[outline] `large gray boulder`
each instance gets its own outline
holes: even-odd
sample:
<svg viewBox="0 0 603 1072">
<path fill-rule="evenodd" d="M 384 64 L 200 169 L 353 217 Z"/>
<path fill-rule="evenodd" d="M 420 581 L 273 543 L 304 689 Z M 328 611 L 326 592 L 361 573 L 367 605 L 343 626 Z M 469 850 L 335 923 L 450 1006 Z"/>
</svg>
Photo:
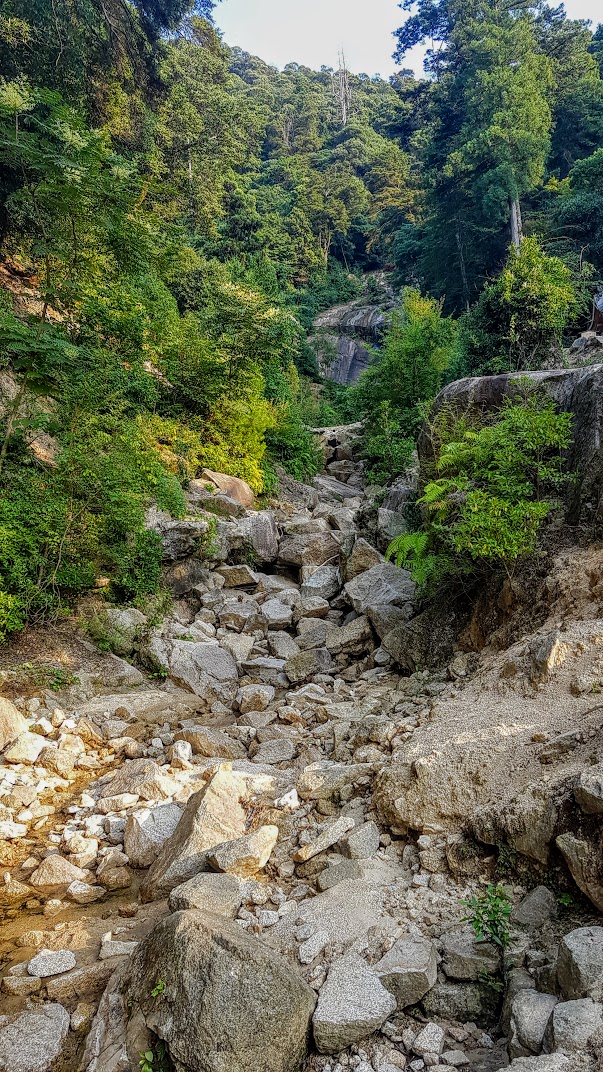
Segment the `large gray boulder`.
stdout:
<svg viewBox="0 0 603 1072">
<path fill-rule="evenodd" d="M 411 579 L 409 572 L 398 568 L 390 562 L 382 562 L 359 574 L 344 586 L 345 594 L 357 613 L 364 614 L 371 606 L 393 604 L 397 606 L 403 606 L 413 602 L 415 595 L 415 586 Z"/>
<path fill-rule="evenodd" d="M 599 763 L 581 771 L 574 793 L 577 802 L 586 814 L 603 814 L 603 763 Z"/>
<path fill-rule="evenodd" d="M 299 974 L 279 955 L 242 931 L 235 923 L 208 913 L 192 910 L 177 912 L 162 920 L 136 950 L 126 971 L 108 991 L 92 1028 L 84 1061 L 86 1072 L 112 1067 L 107 1060 L 113 1053 L 131 1062 L 118 1067 L 138 1067 L 141 1026 L 165 1041 L 174 1068 L 182 1072 L 299 1072 L 305 1062 L 315 995 Z M 159 997 L 151 996 L 159 977 L 165 985 Z M 137 1015 L 128 1019 L 129 1009 L 137 1009 Z"/>
<path fill-rule="evenodd" d="M 183 814 L 182 809 L 174 804 L 165 804 L 131 813 L 126 820 L 124 835 L 124 849 L 132 866 L 138 868 L 148 868 L 154 861 L 163 845 L 173 834 Z"/>
<path fill-rule="evenodd" d="M 165 842 L 147 876 L 141 892 L 145 900 L 149 901 L 166 895 L 173 889 L 207 868 L 208 851 L 224 842 L 242 837 L 246 830 L 246 814 L 240 802 L 245 795 L 247 786 L 246 778 L 232 771 L 230 764 L 223 764 L 213 776 L 207 785 L 188 800 L 185 810 L 173 835 Z"/>
<path fill-rule="evenodd" d="M 560 943 L 557 968 L 558 982 L 563 997 L 570 1000 L 581 998 L 590 997 L 597 1001 L 603 997 L 603 927 L 589 927 L 576 929 L 566 934 Z"/>
<path fill-rule="evenodd" d="M 541 1052 L 547 1026 L 558 999 L 551 995 L 540 993 L 533 989 L 522 989 L 516 994 L 512 1005 L 509 1046 L 509 1051 L 512 1058 L 533 1055 Z"/>
<path fill-rule="evenodd" d="M 150 639 L 145 655 L 154 665 L 167 672 L 173 681 L 211 703 L 219 701 L 228 705 L 232 702 L 237 691 L 238 675 L 237 663 L 231 653 L 216 642 L 195 642 L 158 636 Z"/>
<path fill-rule="evenodd" d="M 50 1072 L 57 1067 L 69 1029 L 70 1019 L 67 1010 L 58 1003 L 51 1002 L 26 1011 L 16 1017 L 3 1018 L 3 1022 L 0 1026 L 0 1072 Z"/>
<path fill-rule="evenodd" d="M 550 1049 L 568 1054 L 584 1050 L 588 1043 L 601 1029 L 603 1025 L 603 1006 L 589 998 L 556 1004 L 549 1027 Z"/>
<path fill-rule="evenodd" d="M 448 978 L 464 981 L 478 981 L 486 975 L 495 974 L 500 966 L 500 952 L 495 946 L 488 942 L 477 942 L 473 930 L 469 925 L 450 931 L 442 936 L 443 970 Z"/>
<path fill-rule="evenodd" d="M 379 1028 L 396 1008 L 396 1001 L 392 994 L 384 987 L 377 974 L 358 955 L 350 953 L 332 964 L 326 981 L 321 990 L 313 1021 L 314 1038 L 319 1051 L 323 1053 L 336 1053 L 350 1045 L 367 1037 Z"/>
</svg>

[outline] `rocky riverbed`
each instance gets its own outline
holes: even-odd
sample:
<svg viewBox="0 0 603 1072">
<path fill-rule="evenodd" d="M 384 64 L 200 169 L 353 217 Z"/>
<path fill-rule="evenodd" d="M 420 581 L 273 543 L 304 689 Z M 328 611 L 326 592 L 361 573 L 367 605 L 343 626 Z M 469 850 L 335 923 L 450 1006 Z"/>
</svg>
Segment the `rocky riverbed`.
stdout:
<svg viewBox="0 0 603 1072">
<path fill-rule="evenodd" d="M 278 503 L 257 511 L 243 482 L 208 472 L 189 491 L 189 516 L 181 522 L 156 513 L 148 519 L 163 538 L 165 578 L 175 600 L 159 625 L 136 609 L 95 609 L 93 631 L 120 654 L 98 655 L 85 640 L 69 656 L 78 680 L 57 695 L 41 688 L 20 696 L 9 674 L 0 706 L 0 840 L 2 860 L 0 1072 L 135 1072 L 144 1058 L 153 1072 L 381 1072 L 465 1069 L 490 1072 L 510 1064 L 514 1072 L 596 1072 L 603 1045 L 603 959 L 601 825 L 603 810 L 603 712 L 596 699 L 600 662 L 603 561 L 593 548 L 559 557 L 543 584 L 541 625 L 509 646 L 487 645 L 480 656 L 469 654 L 448 627 L 425 617 L 409 576 L 381 556 L 408 490 L 402 484 L 380 505 L 367 492 L 356 453 L 357 427 L 321 431 L 327 470 L 309 487 L 284 479 Z M 507 948 L 476 940 L 463 903 L 497 880 L 505 858 L 513 910 Z M 424 668 L 418 653 L 427 630 L 440 665 Z"/>
</svg>

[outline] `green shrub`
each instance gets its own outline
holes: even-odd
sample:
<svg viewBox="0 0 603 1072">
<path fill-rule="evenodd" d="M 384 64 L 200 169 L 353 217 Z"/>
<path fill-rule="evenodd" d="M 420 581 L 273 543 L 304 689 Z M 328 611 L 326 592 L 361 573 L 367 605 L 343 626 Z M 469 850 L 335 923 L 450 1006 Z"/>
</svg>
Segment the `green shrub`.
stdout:
<svg viewBox="0 0 603 1072">
<path fill-rule="evenodd" d="M 398 537 L 389 545 L 388 556 L 412 571 L 418 584 L 437 583 L 447 573 L 472 573 L 478 567 L 501 568 L 510 576 L 519 559 L 534 552 L 541 526 L 553 507 L 564 480 L 563 453 L 571 441 L 571 414 L 557 414 L 552 400 L 532 395 L 521 401 L 506 400 L 493 421 L 474 427 L 463 418 L 451 426 L 444 420 L 447 438 L 441 445 L 437 459 L 435 477 L 426 484 L 420 503 L 427 514 L 426 530 L 420 535 Z"/>
<path fill-rule="evenodd" d="M 495 885 L 489 884 L 484 892 L 461 902 L 462 906 L 468 910 L 464 920 L 472 925 L 477 941 L 491 941 L 503 950 L 508 946 L 510 938 L 509 922 L 512 911 L 512 905 L 508 889 L 499 883 Z"/>
</svg>

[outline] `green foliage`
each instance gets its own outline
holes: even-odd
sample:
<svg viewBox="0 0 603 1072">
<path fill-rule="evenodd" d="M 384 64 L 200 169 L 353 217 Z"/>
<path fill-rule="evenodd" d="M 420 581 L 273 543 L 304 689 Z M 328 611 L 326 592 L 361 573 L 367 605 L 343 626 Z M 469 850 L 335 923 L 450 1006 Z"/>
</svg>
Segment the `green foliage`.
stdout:
<svg viewBox="0 0 603 1072">
<path fill-rule="evenodd" d="M 160 978 L 158 978 L 156 983 L 151 992 L 151 997 L 156 998 L 160 996 L 165 992 L 166 986 L 165 982 Z"/>
<path fill-rule="evenodd" d="M 425 508 L 426 530 L 393 540 L 387 554 L 398 564 L 410 569 L 419 585 L 436 585 L 448 574 L 472 574 L 479 568 L 501 568 L 510 576 L 518 560 L 535 552 L 541 526 L 549 514 L 565 478 L 562 469 L 563 453 L 571 441 L 571 415 L 556 413 L 553 401 L 529 394 L 522 400 L 506 399 L 501 409 L 489 423 L 473 424 L 462 418 L 450 424 L 444 417 L 440 424 L 441 443 L 436 461 L 434 478 L 427 483 L 419 503 Z"/>
<path fill-rule="evenodd" d="M 351 404 L 367 424 L 363 447 L 369 470 L 369 478 L 377 483 L 386 482 L 404 471 L 408 464 L 413 450 L 413 440 L 422 418 L 422 405 L 437 393 L 455 350 L 456 327 L 451 319 L 442 316 L 441 303 L 422 296 L 415 288 L 403 291 L 400 310 L 395 313 L 378 359 L 362 374 L 356 386 L 350 391 Z"/>
<path fill-rule="evenodd" d="M 559 258 L 544 253 L 535 238 L 525 238 L 519 251 L 511 248 L 506 266 L 498 279 L 485 287 L 474 309 L 463 319 L 461 331 L 462 358 L 469 373 L 488 374 L 548 367 L 556 358 L 565 328 L 576 316 L 580 308 L 580 291 L 567 265 Z"/>
<path fill-rule="evenodd" d="M 171 1072 L 172 1067 L 166 1043 L 162 1039 L 157 1039 L 154 1044 L 153 1048 L 141 1053 L 140 1058 L 139 1065 L 141 1072 Z"/>
<path fill-rule="evenodd" d="M 508 946 L 510 938 L 509 922 L 512 911 L 512 904 L 508 890 L 503 884 L 489 884 L 483 893 L 475 895 L 460 904 L 467 909 L 467 914 L 463 919 L 471 924 L 477 941 L 490 941 L 503 950 Z"/>
</svg>

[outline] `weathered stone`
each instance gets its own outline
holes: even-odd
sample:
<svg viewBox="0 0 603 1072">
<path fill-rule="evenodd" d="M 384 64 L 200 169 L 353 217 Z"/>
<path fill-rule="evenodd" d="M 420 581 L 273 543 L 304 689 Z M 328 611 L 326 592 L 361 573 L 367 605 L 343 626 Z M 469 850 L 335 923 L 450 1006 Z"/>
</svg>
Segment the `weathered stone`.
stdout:
<svg viewBox="0 0 603 1072">
<path fill-rule="evenodd" d="M 402 1010 L 408 1006 L 418 1003 L 435 984 L 437 979 L 437 957 L 435 947 L 431 941 L 422 937 L 406 937 L 398 940 L 374 967 L 382 982 L 395 997 L 398 1010 Z"/>
<path fill-rule="evenodd" d="M 312 575 L 304 579 L 300 591 L 303 600 L 309 597 L 319 597 L 325 600 L 330 600 L 340 591 L 341 585 L 341 575 L 339 566 L 333 565 L 323 565 L 317 569 Z"/>
<path fill-rule="evenodd" d="M 226 588 L 232 588 L 256 586 L 258 581 L 258 576 L 247 564 L 239 564 L 235 565 L 225 565 L 218 567 L 215 572 L 224 578 L 224 583 Z"/>
<path fill-rule="evenodd" d="M 285 737 L 280 737 L 267 740 L 262 742 L 253 756 L 253 762 L 269 765 L 282 763 L 291 761 L 297 753 L 297 747 L 292 739 Z"/>
<path fill-rule="evenodd" d="M 234 740 L 221 730 L 203 726 L 194 726 L 178 731 L 175 735 L 175 741 L 187 741 L 191 746 L 193 754 L 213 758 L 236 759 L 245 757 L 245 751 L 238 741 Z"/>
<path fill-rule="evenodd" d="M 226 842 L 213 849 L 208 856 L 208 862 L 215 870 L 234 874 L 243 877 L 251 877 L 266 865 L 278 838 L 278 827 L 273 825 L 265 825 L 252 833 L 237 839 Z"/>
<path fill-rule="evenodd" d="M 485 983 L 463 983 L 447 981 L 438 981 L 422 1000 L 421 1004 L 426 1015 L 463 1023 L 471 1021 L 486 1025 L 495 1023 L 498 1018 L 499 995 Z"/>
<path fill-rule="evenodd" d="M 379 1028 L 396 1008 L 395 999 L 383 985 L 375 972 L 357 954 L 348 954 L 332 963 L 326 982 L 321 989 L 313 1021 L 314 1039 L 320 1053 L 336 1053 L 350 1045 L 367 1037 Z"/>
<path fill-rule="evenodd" d="M 166 840 L 170 838 L 174 833 L 183 813 L 176 804 L 164 804 L 151 809 L 145 809 L 131 814 L 127 817 L 124 833 L 124 848 L 132 867 L 145 868 L 152 864 Z"/>
<path fill-rule="evenodd" d="M 190 798 L 175 833 L 165 842 L 147 876 L 142 891 L 144 898 L 150 900 L 163 896 L 207 867 L 207 857 L 209 850 L 222 843 L 243 836 L 245 832 L 246 817 L 240 801 L 246 794 L 247 784 L 245 778 L 233 772 L 229 765 L 223 764 L 205 787 Z"/>
<path fill-rule="evenodd" d="M 265 601 L 261 606 L 261 616 L 269 629 L 281 630 L 285 629 L 291 625 L 293 618 L 293 608 L 283 601 L 276 598 L 272 598 Z"/>
<path fill-rule="evenodd" d="M 0 696 L 0 752 L 2 752 L 10 743 L 14 741 L 22 734 L 28 731 L 28 723 L 11 701 Z"/>
<path fill-rule="evenodd" d="M 26 731 L 20 734 L 16 739 L 4 752 L 4 760 L 9 763 L 32 765 L 36 762 L 40 753 L 45 749 L 46 745 L 45 738 L 37 734 Z"/>
<path fill-rule="evenodd" d="M 275 688 L 270 685 L 246 685 L 239 689 L 236 696 L 236 702 L 242 714 L 245 714 L 251 711 L 264 711 L 275 697 Z"/>
<path fill-rule="evenodd" d="M 171 891 L 168 902 L 171 911 L 195 909 L 234 919 L 241 905 L 243 897 L 243 885 L 237 876 L 230 874 L 201 873 Z"/>
<path fill-rule="evenodd" d="M 398 607 L 392 604 L 375 604 L 367 607 L 366 614 L 373 628 L 377 635 L 381 640 L 387 635 L 395 630 L 397 626 L 406 622 L 412 612 L 412 608 L 410 604 L 406 604 L 402 607 Z"/>
<path fill-rule="evenodd" d="M 237 523 L 237 530 L 240 543 L 240 550 L 250 548 L 258 563 L 271 563 L 276 560 L 279 548 L 278 535 L 278 529 L 273 510 L 253 511 Z"/>
<path fill-rule="evenodd" d="M 111 960 L 99 961 L 93 964 L 82 966 L 60 976 L 51 978 L 46 981 L 47 996 L 52 1000 L 68 1002 L 75 998 L 85 998 L 97 997 L 103 990 L 112 974 L 122 962 L 122 958 L 116 958 Z"/>
<path fill-rule="evenodd" d="M 72 951 L 68 950 L 61 950 L 55 951 L 48 949 L 42 949 L 30 960 L 27 966 L 28 975 L 43 978 L 62 974 L 76 967 L 76 958 Z"/>
<path fill-rule="evenodd" d="M 113 607 L 107 607 L 97 615 L 92 624 L 100 626 L 110 637 L 111 646 L 116 654 L 127 657 L 132 654 L 139 638 L 142 634 L 147 624 L 147 618 L 142 612 L 132 607 L 125 608 Z"/>
<path fill-rule="evenodd" d="M 354 820 L 350 817 L 343 816 L 327 824 L 315 839 L 302 846 L 293 853 L 293 858 L 296 863 L 304 863 L 335 844 L 350 830 L 354 827 Z"/>
<path fill-rule="evenodd" d="M 509 1050 L 511 1058 L 536 1054 L 541 1052 L 546 1029 L 558 999 L 552 995 L 539 993 L 533 989 L 522 989 L 516 995 L 513 1001 L 511 1014 Z"/>
<path fill-rule="evenodd" d="M 593 1002 L 591 998 L 585 998 L 557 1004 L 553 1012 L 550 1027 L 552 1049 L 560 1051 L 567 1054 L 583 1050 L 591 1039 L 603 1026 L 603 1006 L 599 1003 Z"/>
<path fill-rule="evenodd" d="M 298 684 L 308 680 L 317 674 L 328 672 L 332 665 L 331 654 L 324 648 L 317 648 L 299 652 L 287 659 L 284 666 L 284 670 L 291 683 Z"/>
<path fill-rule="evenodd" d="M 50 772 L 60 777 L 69 777 L 72 773 L 76 764 L 76 756 L 71 752 L 64 749 L 47 746 L 41 750 L 36 761 L 37 765 L 43 767 Z"/>
<path fill-rule="evenodd" d="M 325 646 L 332 655 L 343 653 L 349 655 L 362 655 L 373 649 L 374 645 L 372 629 L 367 617 L 363 615 L 354 619 L 346 625 L 339 627 L 332 627 L 327 630 Z"/>
<path fill-rule="evenodd" d="M 599 911 L 603 911 L 603 861 L 601 833 L 598 831 L 591 836 L 580 838 L 569 832 L 561 835 L 556 840 L 556 844 L 564 859 L 578 888 L 587 896 Z"/>
<path fill-rule="evenodd" d="M 77 904 L 84 905 L 90 904 L 102 899 L 105 895 L 106 891 L 105 887 L 101 885 L 93 885 L 89 883 L 78 881 L 73 881 L 67 888 L 66 895 L 70 900 Z"/>
<path fill-rule="evenodd" d="M 254 495 L 249 485 L 242 479 L 203 468 L 199 479 L 203 484 L 213 486 L 217 490 L 229 496 L 230 498 L 239 503 L 246 509 L 253 509 L 254 503 Z"/>
<path fill-rule="evenodd" d="M 351 860 L 347 859 L 330 865 L 323 869 L 318 876 L 317 883 L 320 890 L 324 891 L 333 887 L 344 881 L 361 880 L 364 876 L 364 872 L 360 864 L 355 860 Z"/>
<path fill-rule="evenodd" d="M 374 822 L 370 821 L 360 825 L 351 831 L 343 840 L 341 850 L 345 855 L 353 859 L 365 859 L 373 856 L 379 848 L 380 840 L 380 834 L 379 829 Z"/>
<path fill-rule="evenodd" d="M 546 886 L 538 886 L 529 892 L 515 908 L 511 918 L 513 923 L 528 930 L 536 930 L 557 916 L 557 902 L 554 894 Z"/>
<path fill-rule="evenodd" d="M 31 876 L 29 881 L 32 886 L 44 889 L 49 888 L 68 887 L 72 881 L 85 881 L 87 872 L 74 865 L 62 856 L 58 854 L 54 854 L 45 858 Z"/>
<path fill-rule="evenodd" d="M 394 604 L 400 606 L 413 602 L 415 594 L 415 587 L 408 572 L 397 567 L 390 562 L 381 562 L 357 576 L 346 584 L 344 590 L 347 597 L 358 614 L 365 614 L 369 607 L 379 604 Z"/>
<path fill-rule="evenodd" d="M 383 556 L 363 538 L 359 537 L 355 542 L 351 553 L 347 559 L 345 565 L 345 576 L 346 582 L 352 581 L 355 577 L 383 561 Z"/>
<path fill-rule="evenodd" d="M 26 1011 L 17 1017 L 10 1018 L 0 1025 L 0 1072 L 51 1072 L 61 1055 L 64 1040 L 69 1030 L 69 1014 L 61 1005 L 54 1003 L 47 1003 L 31 1010 Z"/>
<path fill-rule="evenodd" d="M 284 537 L 279 544 L 278 562 L 287 565 L 319 567 L 337 560 L 340 553 L 340 542 L 331 531 L 323 532 L 292 535 Z"/>
<path fill-rule="evenodd" d="M 100 798 L 108 798 L 118 796 L 125 793 L 135 794 L 144 800 L 164 799 L 173 793 L 175 785 L 154 761 L 150 759 L 142 758 L 126 762 L 103 788 Z"/>
<path fill-rule="evenodd" d="M 298 973 L 281 957 L 228 920 L 198 911 L 176 912 L 160 922 L 133 955 L 124 987 L 124 1006 L 132 999 L 138 1004 L 147 1027 L 165 1041 L 173 1064 L 190 1072 L 287 1072 L 297 1072 L 305 1060 L 311 1016 L 316 997 Z M 150 996 L 157 982 L 158 964 L 166 987 L 159 1001 Z M 133 1051 L 130 1058 L 133 1067 L 138 1062 L 138 1053 Z"/>
<path fill-rule="evenodd" d="M 465 981 L 477 981 L 485 974 L 496 973 L 500 966 L 500 953 L 494 946 L 487 942 L 477 942 L 470 926 L 465 927 L 447 932 L 442 937 L 442 943 L 443 969 L 448 978 Z"/>
<path fill-rule="evenodd" d="M 557 968 L 559 987 L 564 998 L 570 1000 L 589 997 L 596 1001 L 603 999 L 603 927 L 588 927 L 575 929 L 564 936 L 560 944 Z"/>
<path fill-rule="evenodd" d="M 432 1054 L 439 1055 L 443 1051 L 445 1036 L 444 1030 L 440 1025 L 433 1023 L 428 1023 L 419 1033 L 415 1038 L 412 1044 L 413 1052 L 422 1057 L 427 1054 Z"/>
<path fill-rule="evenodd" d="M 490 845 L 497 845 L 506 842 L 520 854 L 528 856 L 542 864 L 547 864 L 551 842 L 557 822 L 557 813 L 549 791 L 540 786 L 532 786 L 501 805 L 499 802 L 476 809 L 471 819 L 474 835 L 481 841 Z"/>
<path fill-rule="evenodd" d="M 586 814 L 603 814 L 603 764 L 599 763 L 591 767 L 587 767 L 581 771 L 578 783 L 575 788 L 574 793 L 577 802 Z"/>
<path fill-rule="evenodd" d="M 215 641 L 198 642 L 154 636 L 147 646 L 147 656 L 153 665 L 165 670 L 176 683 L 190 690 L 210 702 L 217 699 L 228 703 L 235 693 L 238 674 L 235 660 L 231 654 Z"/>
</svg>

